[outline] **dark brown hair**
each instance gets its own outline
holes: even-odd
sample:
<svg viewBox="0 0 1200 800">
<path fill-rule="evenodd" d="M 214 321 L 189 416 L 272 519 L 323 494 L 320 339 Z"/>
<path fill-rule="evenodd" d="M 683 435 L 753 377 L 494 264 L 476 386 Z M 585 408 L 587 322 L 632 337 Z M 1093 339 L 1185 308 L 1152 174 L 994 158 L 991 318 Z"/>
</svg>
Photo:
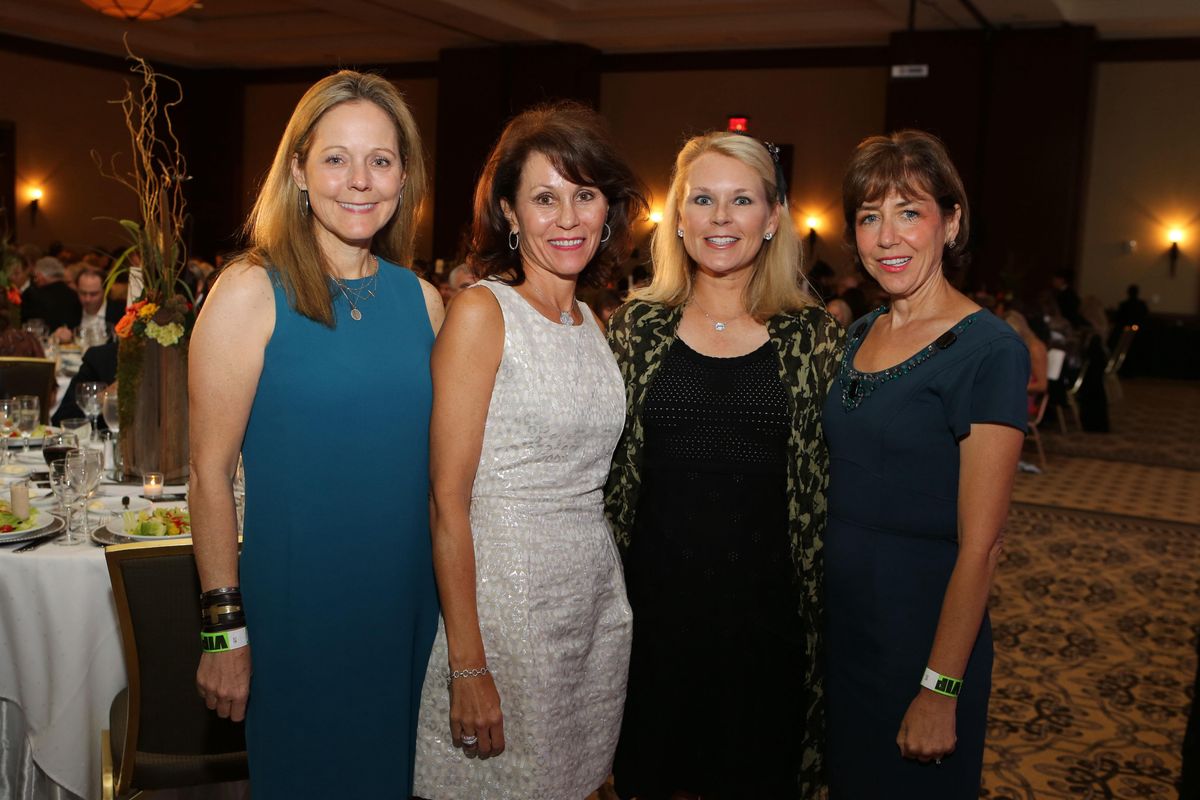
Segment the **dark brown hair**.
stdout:
<svg viewBox="0 0 1200 800">
<path fill-rule="evenodd" d="M 476 188 L 470 259 L 473 273 L 481 278 L 509 274 L 505 282 L 516 286 L 525 280 L 519 252 L 508 248 L 510 226 L 501 208 L 501 198 L 513 206 L 524 166 L 532 153 L 542 153 L 561 175 L 576 185 L 596 187 L 605 197 L 609 206 L 607 222 L 612 232 L 579 276 L 580 286 L 602 286 L 614 268 L 629 254 L 632 246 L 632 225 L 646 214 L 648 206 L 643 185 L 617 153 L 606 125 L 598 113 L 574 101 L 560 101 L 532 107 L 511 119 L 490 154 Z"/>
<path fill-rule="evenodd" d="M 956 205 L 962 208 L 955 248 L 943 247 L 943 266 L 952 273 L 966 264 L 967 257 L 965 252 L 969 234 L 969 205 L 962 181 L 943 144 L 937 137 L 920 130 L 901 130 L 890 135 L 869 137 L 859 144 L 848 166 L 843 182 L 843 207 L 846 224 L 844 238 L 859 262 L 856 240 L 856 214 L 861 204 L 880 200 L 892 190 L 911 200 L 923 194 L 932 197 L 947 217 L 953 215 Z"/>
</svg>

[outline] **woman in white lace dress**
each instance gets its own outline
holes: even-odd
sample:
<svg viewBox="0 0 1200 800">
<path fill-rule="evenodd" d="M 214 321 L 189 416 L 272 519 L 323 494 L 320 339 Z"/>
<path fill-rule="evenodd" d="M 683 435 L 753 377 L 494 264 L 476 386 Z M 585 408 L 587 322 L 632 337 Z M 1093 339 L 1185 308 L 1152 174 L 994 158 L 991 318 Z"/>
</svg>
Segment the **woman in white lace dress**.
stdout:
<svg viewBox="0 0 1200 800">
<path fill-rule="evenodd" d="M 617 156 L 598 114 L 577 104 L 561 103 L 525 111 L 509 123 L 489 158 L 475 195 L 473 271 L 485 279 L 456 298 L 433 352 L 434 405 L 431 432 L 433 554 L 443 613 L 424 685 L 417 746 L 415 794 L 431 800 L 580 800 L 597 789 L 609 773 L 621 722 L 632 626 L 619 559 L 603 510 L 603 485 L 625 415 L 624 384 L 593 313 L 574 298 L 578 283 L 598 284 L 629 250 L 631 224 L 646 212 L 638 180 Z"/>
</svg>

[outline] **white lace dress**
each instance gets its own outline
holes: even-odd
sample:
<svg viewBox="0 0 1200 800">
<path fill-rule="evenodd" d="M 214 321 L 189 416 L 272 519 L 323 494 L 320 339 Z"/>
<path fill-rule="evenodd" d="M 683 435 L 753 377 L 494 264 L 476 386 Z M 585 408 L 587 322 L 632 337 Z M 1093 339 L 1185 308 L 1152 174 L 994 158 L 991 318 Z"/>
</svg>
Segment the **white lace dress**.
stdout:
<svg viewBox="0 0 1200 800">
<path fill-rule="evenodd" d="M 502 309 L 505 328 L 504 348 L 488 412 L 470 512 L 476 562 L 477 603 L 485 652 L 499 692 L 507 749 L 495 759 L 468 758 L 452 745 L 449 729 L 447 642 L 441 619 L 425 679 L 418 728 L 414 794 L 430 800 L 581 800 L 599 787 L 610 771 L 624 705 L 632 622 L 618 553 L 603 511 L 603 488 L 624 418 L 624 387 L 616 363 L 590 310 L 583 306 L 583 323 L 567 327 L 544 318 L 510 286 L 486 280 L 471 291 L 492 291 Z"/>
</svg>

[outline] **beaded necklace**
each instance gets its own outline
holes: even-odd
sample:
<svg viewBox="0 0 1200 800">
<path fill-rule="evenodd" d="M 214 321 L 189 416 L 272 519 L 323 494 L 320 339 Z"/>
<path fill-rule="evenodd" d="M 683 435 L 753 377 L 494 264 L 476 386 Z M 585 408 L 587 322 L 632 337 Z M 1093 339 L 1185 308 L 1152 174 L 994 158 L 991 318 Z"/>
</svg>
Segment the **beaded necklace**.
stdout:
<svg viewBox="0 0 1200 800">
<path fill-rule="evenodd" d="M 912 371 L 941 351 L 947 349 L 957 341 L 960 334 L 973 323 L 981 311 L 973 312 L 931 343 L 903 362 L 878 372 L 862 372 L 853 367 L 854 358 L 867 332 L 879 316 L 887 310 L 886 306 L 881 306 L 872 317 L 856 327 L 851 336 L 851 341 L 842 361 L 839 378 L 841 386 L 841 399 L 844 410 L 850 412 L 857 408 L 880 386 Z"/>
</svg>

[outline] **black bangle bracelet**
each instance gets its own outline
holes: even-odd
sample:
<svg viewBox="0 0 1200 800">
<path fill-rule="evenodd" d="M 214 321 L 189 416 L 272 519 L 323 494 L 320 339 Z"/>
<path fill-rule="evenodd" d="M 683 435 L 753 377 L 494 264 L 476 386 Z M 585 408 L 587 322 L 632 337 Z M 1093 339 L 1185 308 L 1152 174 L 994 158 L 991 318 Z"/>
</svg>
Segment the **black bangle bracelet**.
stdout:
<svg viewBox="0 0 1200 800">
<path fill-rule="evenodd" d="M 223 594 L 240 594 L 240 587 L 236 586 L 231 587 L 221 587 L 202 592 L 200 596 L 202 601 L 205 598 L 209 596 Z"/>
<path fill-rule="evenodd" d="M 239 628 L 246 627 L 246 620 L 244 618 L 227 620 L 214 624 L 205 623 L 201 627 L 202 633 L 212 633 Z"/>
</svg>

